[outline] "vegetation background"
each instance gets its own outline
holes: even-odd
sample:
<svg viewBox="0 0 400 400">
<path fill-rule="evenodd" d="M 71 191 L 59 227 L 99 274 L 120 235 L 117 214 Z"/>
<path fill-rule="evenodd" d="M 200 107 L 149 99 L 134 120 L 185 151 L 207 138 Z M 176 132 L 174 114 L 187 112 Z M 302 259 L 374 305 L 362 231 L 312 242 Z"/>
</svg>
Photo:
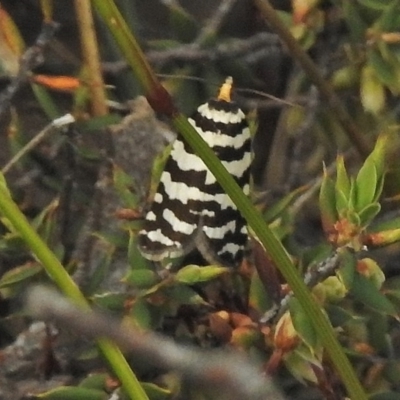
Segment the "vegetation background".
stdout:
<svg viewBox="0 0 400 400">
<path fill-rule="evenodd" d="M 5 399 L 191 399 L 267 399 L 398 399 L 400 391 L 399 333 L 399 183 L 398 96 L 400 89 L 400 0 L 319 0 L 265 1 L 226 0 L 180 1 L 100 0 L 96 1 L 4 0 L 0 1 L 0 164 L 2 171 L 0 202 L 1 229 L 0 250 L 0 398 Z M 240 208 L 259 240 L 253 240 L 248 259 L 237 272 L 216 266 L 204 266 L 196 255 L 177 263 L 171 273 L 159 272 L 139 255 L 135 243 L 142 213 L 154 192 L 167 149 L 178 130 L 216 170 L 215 174 Z M 191 134 L 177 110 L 186 115 L 215 94 L 226 76 L 234 76 L 236 102 L 247 112 L 254 137 L 254 150 L 252 207 L 236 193 L 229 180 Z M 78 307 L 70 309 L 55 293 L 42 288 L 30 293 L 33 284 L 55 286 Z M 123 321 L 121 332 L 118 322 L 90 313 L 91 308 L 104 311 Z M 162 90 L 156 74 L 174 101 Z M 128 352 L 124 355 L 108 336 Z M 174 344 L 194 345 L 188 349 Z"/>
</svg>

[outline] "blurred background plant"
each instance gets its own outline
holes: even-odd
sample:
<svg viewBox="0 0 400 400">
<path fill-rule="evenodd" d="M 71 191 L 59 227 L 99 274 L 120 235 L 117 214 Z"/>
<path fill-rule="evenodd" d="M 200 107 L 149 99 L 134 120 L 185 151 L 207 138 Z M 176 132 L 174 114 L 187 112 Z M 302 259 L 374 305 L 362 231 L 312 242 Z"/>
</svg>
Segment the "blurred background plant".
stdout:
<svg viewBox="0 0 400 400">
<path fill-rule="evenodd" d="M 152 1 L 118 0 L 116 4 L 143 48 L 147 58 L 181 111 L 189 115 L 198 105 L 214 95 L 226 76 L 234 76 L 237 103 L 248 113 L 254 135 L 253 200 L 309 285 L 316 302 L 323 308 L 370 399 L 396 399 L 400 390 L 400 367 L 398 315 L 400 303 L 399 240 L 398 91 L 400 25 L 397 0 L 318 1 L 302 0 L 272 2 L 279 10 L 279 16 L 316 65 L 321 78 L 336 95 L 350 117 L 348 126 L 341 124 L 324 93 L 317 90 L 312 72 L 300 68 L 295 54 L 269 28 L 256 1 Z M 343 399 L 344 388 L 325 353 L 307 312 L 288 289 L 269 257 L 252 255 L 237 273 L 217 266 L 198 267 L 196 259 L 180 260 L 181 270 L 161 276 L 139 253 L 135 243 L 143 207 L 155 186 L 174 133 L 167 123 L 159 121 L 143 98 L 140 86 L 101 18 L 95 13 L 95 31 L 90 24 L 90 1 L 62 2 L 23 0 L 18 2 L 3 0 L 0 4 L 0 106 L 0 165 L 4 166 L 54 119 L 71 112 L 77 123 L 53 127 L 4 172 L 11 195 L 37 232 L 74 278 L 91 305 L 110 312 L 142 331 L 158 331 L 180 342 L 206 348 L 233 348 L 245 354 L 253 363 L 276 378 L 277 385 L 288 398 Z M 30 392 L 42 398 L 108 398 L 112 394 L 122 396 L 115 373 L 98 360 L 98 350 L 80 338 L 48 325 L 34 330 L 21 306 L 21 295 L 29 284 L 49 281 L 42 265 L 22 240 L 20 234 L 3 215 L 0 260 L 0 338 L 4 363 L 0 378 L 4 398 L 25 398 Z M 129 361 L 151 399 L 200 397 L 174 373 L 133 360 Z M 351 124 L 371 151 L 364 155 L 348 133 Z M 15 355 L 22 340 L 26 358 Z M 61 26 L 45 30 L 56 21 Z M 39 370 L 32 359 L 41 359 Z M 285 101 L 268 98 L 266 92 Z"/>
</svg>

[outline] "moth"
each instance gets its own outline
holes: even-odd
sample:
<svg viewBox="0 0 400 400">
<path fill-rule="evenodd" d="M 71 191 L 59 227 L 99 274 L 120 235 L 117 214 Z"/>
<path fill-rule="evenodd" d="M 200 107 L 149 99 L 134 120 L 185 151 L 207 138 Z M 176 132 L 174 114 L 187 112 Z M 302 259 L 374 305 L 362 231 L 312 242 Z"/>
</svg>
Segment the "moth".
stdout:
<svg viewBox="0 0 400 400">
<path fill-rule="evenodd" d="M 235 205 L 219 184 L 201 159 L 193 151 L 182 138 L 178 137 L 173 144 L 150 209 L 146 214 L 143 228 L 139 231 L 138 241 L 139 249 L 144 257 L 153 261 L 161 261 L 167 258 L 171 259 L 184 256 L 196 248 L 208 263 L 232 267 L 237 266 L 241 263 L 248 238 L 246 222 Z M 189 121 L 210 147 L 247 196 L 249 192 L 251 153 L 251 140 L 249 127 L 244 113 L 235 102 L 231 100 L 232 78 L 228 78 L 220 88 L 218 96 L 199 106 Z"/>
</svg>

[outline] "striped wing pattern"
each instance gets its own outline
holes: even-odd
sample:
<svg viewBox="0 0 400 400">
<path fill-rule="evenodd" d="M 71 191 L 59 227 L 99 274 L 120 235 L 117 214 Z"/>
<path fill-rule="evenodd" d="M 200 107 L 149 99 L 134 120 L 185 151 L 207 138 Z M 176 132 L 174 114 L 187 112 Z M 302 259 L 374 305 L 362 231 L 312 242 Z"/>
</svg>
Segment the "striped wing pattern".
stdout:
<svg viewBox="0 0 400 400">
<path fill-rule="evenodd" d="M 236 266 L 241 262 L 248 235 L 245 221 L 231 200 L 202 161 L 183 140 L 178 137 L 175 141 L 161 177 L 159 185 L 150 210 L 146 216 L 143 228 L 139 233 L 139 247 L 144 257 L 154 261 L 160 261 L 165 258 L 175 258 L 184 255 L 197 248 L 208 262 L 229 266 Z M 200 106 L 189 121 L 212 149 L 229 172 L 247 195 L 249 191 L 251 152 L 251 141 L 249 129 L 243 111 L 230 98 L 231 83 L 226 83 L 225 90 L 229 91 L 229 97 L 222 96 L 224 85 L 221 89 L 219 99 L 213 99 Z"/>
</svg>

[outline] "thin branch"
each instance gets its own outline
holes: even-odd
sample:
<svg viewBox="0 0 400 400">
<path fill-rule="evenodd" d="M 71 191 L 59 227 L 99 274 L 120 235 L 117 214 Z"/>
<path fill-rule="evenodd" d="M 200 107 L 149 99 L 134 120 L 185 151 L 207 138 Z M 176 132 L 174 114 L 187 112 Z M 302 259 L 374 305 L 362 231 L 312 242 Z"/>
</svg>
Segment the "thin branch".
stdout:
<svg viewBox="0 0 400 400">
<path fill-rule="evenodd" d="M 304 281 L 307 287 L 311 288 L 328 277 L 333 275 L 339 266 L 340 262 L 339 250 L 335 250 L 331 255 L 312 268 L 305 274 Z M 282 298 L 279 304 L 274 304 L 273 307 L 264 314 L 260 320 L 261 323 L 265 324 L 269 323 L 273 319 L 282 314 L 286 311 L 290 300 L 293 296 L 293 292 L 291 292 Z"/>
<path fill-rule="evenodd" d="M 2 169 L 1 172 L 4 174 L 8 173 L 11 168 L 24 156 L 33 149 L 45 139 L 54 129 L 58 129 L 66 125 L 73 123 L 75 119 L 71 114 L 67 114 L 63 116 L 54 120 L 49 124 L 21 149 L 16 153 Z"/>
<path fill-rule="evenodd" d="M 145 333 L 125 324 L 123 328 L 119 321 L 92 311 L 83 311 L 52 290 L 42 287 L 35 287 L 29 291 L 26 303 L 29 310 L 35 317 L 47 320 L 54 320 L 58 324 L 71 329 L 78 334 L 87 336 L 92 338 L 107 337 L 138 358 L 157 367 L 176 370 L 186 379 L 213 393 L 213 398 L 237 400 L 247 399 L 252 400 L 283 400 L 282 396 L 267 377 L 261 375 L 260 371 L 239 355 L 232 352 L 224 352 L 218 351 L 208 352 L 184 346 L 179 346 L 171 340 L 154 333 Z"/>
<path fill-rule="evenodd" d="M 43 51 L 45 47 L 54 35 L 60 24 L 53 22 L 48 22 L 43 24 L 42 29 L 34 45 L 27 49 L 21 59 L 19 71 L 17 75 L 8 86 L 0 95 L 0 119 L 8 109 L 14 96 L 17 92 L 26 82 L 29 78 L 30 71 L 42 62 Z"/>
<path fill-rule="evenodd" d="M 187 62 L 192 63 L 213 62 L 224 59 L 223 60 L 242 57 L 251 54 L 259 50 L 267 51 L 268 49 L 274 53 L 281 53 L 283 50 L 277 35 L 272 33 L 262 32 L 250 37 L 246 39 L 236 39 L 228 43 L 223 43 L 216 46 L 217 47 L 203 49 L 194 47 L 190 44 L 167 50 L 160 51 L 158 50 L 151 50 L 146 53 L 146 57 L 152 65 L 158 65 L 171 62 Z M 115 75 L 129 68 L 125 61 L 118 61 L 116 62 L 106 62 L 102 64 L 104 72 Z"/>
<path fill-rule="evenodd" d="M 208 20 L 191 46 L 197 47 L 195 46 L 200 46 L 204 43 L 211 37 L 216 35 L 225 18 L 229 13 L 231 9 L 237 0 L 222 0 L 213 16 Z"/>
</svg>

